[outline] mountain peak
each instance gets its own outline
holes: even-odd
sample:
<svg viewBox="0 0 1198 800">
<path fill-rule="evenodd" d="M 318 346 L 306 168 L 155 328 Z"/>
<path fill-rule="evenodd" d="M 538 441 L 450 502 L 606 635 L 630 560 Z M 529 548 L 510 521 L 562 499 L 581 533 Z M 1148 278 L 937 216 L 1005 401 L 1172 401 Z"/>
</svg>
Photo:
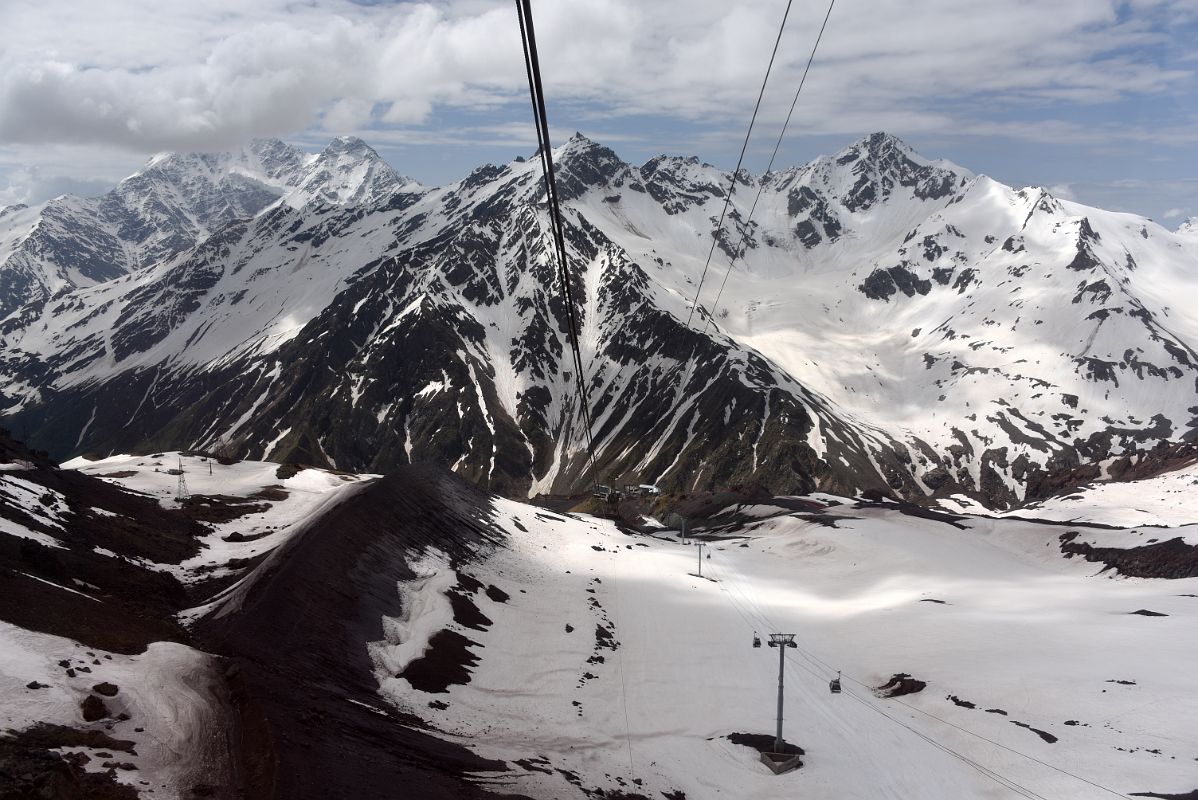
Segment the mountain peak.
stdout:
<svg viewBox="0 0 1198 800">
<path fill-rule="evenodd" d="M 913 152 L 913 149 L 901 138 L 883 131 L 876 131 L 864 136 L 861 142 L 872 148 L 877 149 L 893 147 L 909 152 Z"/>
<path fill-rule="evenodd" d="M 582 195 L 589 188 L 605 185 L 628 167 L 614 151 L 576 132 L 566 143 L 555 149 L 554 159 L 560 168 L 558 178 L 559 190 L 563 199 L 572 199 Z"/>
<path fill-rule="evenodd" d="M 920 155 L 903 140 L 894 135 L 879 131 L 866 135 L 838 153 L 833 157 L 837 164 L 846 165 L 862 159 L 881 164 L 907 160 L 922 164 L 930 163 Z"/>
<path fill-rule="evenodd" d="M 562 160 L 582 156 L 590 156 L 600 154 L 605 156 L 609 154 L 613 158 L 617 158 L 609 148 L 587 137 L 580 132 L 575 132 L 566 142 L 555 148 L 555 158 Z"/>
<path fill-rule="evenodd" d="M 381 159 L 378 153 L 363 140 L 356 136 L 348 135 L 333 138 L 322 152 L 321 156 L 348 154 L 368 158 Z"/>
<path fill-rule="evenodd" d="M 249 142 L 248 149 L 252 152 L 262 155 L 276 154 L 287 150 L 294 149 L 293 146 L 288 144 L 279 138 L 254 138 Z"/>
<path fill-rule="evenodd" d="M 1178 234 L 1198 236 L 1198 215 L 1187 219 L 1180 224 L 1176 231 Z"/>
<path fill-rule="evenodd" d="M 333 205 L 369 205 L 389 196 L 405 184 L 412 183 L 411 179 L 400 175 L 371 147 L 357 136 L 340 136 L 331 140 L 321 153 L 310 161 L 306 173 L 293 190 L 286 195 L 285 202 L 295 208 L 316 200 Z"/>
<path fill-rule="evenodd" d="M 932 161 L 920 155 L 903 140 L 886 132 L 873 132 L 828 159 L 816 161 L 832 185 L 840 185 L 834 190 L 841 198 L 841 202 L 851 211 L 863 211 L 890 197 L 896 186 L 911 189 L 916 198 L 922 200 L 942 200 L 964 185 L 973 174 L 947 161 Z"/>
<path fill-rule="evenodd" d="M 251 141 L 246 149 L 265 162 L 272 161 L 291 161 L 298 155 L 302 155 L 302 150 L 277 138 L 256 138 Z"/>
</svg>

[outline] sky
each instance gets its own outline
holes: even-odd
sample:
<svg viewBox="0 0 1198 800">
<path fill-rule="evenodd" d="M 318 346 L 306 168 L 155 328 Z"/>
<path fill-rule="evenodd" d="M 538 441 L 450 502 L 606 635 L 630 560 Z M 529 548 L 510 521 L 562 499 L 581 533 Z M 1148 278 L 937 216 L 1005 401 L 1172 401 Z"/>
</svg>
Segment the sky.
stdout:
<svg viewBox="0 0 1198 800">
<path fill-rule="evenodd" d="M 536 149 L 514 3 L 501 0 L 410 2 L 331 0 L 2 0 L 0 15 L 0 204 L 42 201 L 61 193 L 100 194 L 161 150 L 230 150 L 255 137 L 279 137 L 316 151 L 337 135 L 360 135 L 402 173 L 432 186 L 460 179 L 481 163 L 502 163 Z M 1142 214 L 1172 227 L 1198 212 L 1198 5 L 1196 0 L 837 0 L 775 166 L 793 165 L 832 152 L 875 130 L 899 135 L 927 158 L 944 158 L 1008 184 L 1044 186 L 1065 199 Z M 636 164 L 660 153 L 693 155 L 729 170 L 734 166 L 787 0 L 534 0 L 533 6 L 553 140 L 559 144 L 578 130 Z M 793 0 L 747 159 L 749 169 L 763 171 L 828 7 L 827 0 Z"/>
</svg>

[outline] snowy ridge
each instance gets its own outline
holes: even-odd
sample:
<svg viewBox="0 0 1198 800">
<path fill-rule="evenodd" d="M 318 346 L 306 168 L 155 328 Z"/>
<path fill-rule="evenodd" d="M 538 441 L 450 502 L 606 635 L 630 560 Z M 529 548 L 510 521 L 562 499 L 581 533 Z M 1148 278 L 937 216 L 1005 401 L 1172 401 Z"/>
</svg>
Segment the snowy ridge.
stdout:
<svg viewBox="0 0 1198 800">
<path fill-rule="evenodd" d="M 156 499 L 165 508 L 175 509 L 181 505 L 175 496 L 179 480 L 170 470 L 182 467 L 191 494 L 244 504 L 245 510 L 229 520 L 209 523 L 199 542 L 199 553 L 178 563 L 159 567 L 185 584 L 222 578 L 239 573 L 239 567 L 230 567 L 270 553 L 288 541 L 302 526 L 324 510 L 344 500 L 361 481 L 375 476 L 340 475 L 317 469 L 301 469 L 291 476 L 280 479 L 278 463 L 245 461 L 225 465 L 205 456 L 167 452 L 146 456 L 118 455 L 96 460 L 77 458 L 62 465 Z M 185 616 L 194 616 L 197 612 L 185 612 Z"/>
</svg>

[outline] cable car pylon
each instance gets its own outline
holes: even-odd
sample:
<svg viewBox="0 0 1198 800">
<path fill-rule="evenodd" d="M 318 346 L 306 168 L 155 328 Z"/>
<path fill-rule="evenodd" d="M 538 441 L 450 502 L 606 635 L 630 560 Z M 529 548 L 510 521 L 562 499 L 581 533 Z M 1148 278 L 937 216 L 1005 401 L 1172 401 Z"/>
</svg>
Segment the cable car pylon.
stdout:
<svg viewBox="0 0 1198 800">
<path fill-rule="evenodd" d="M 772 752 L 762 752 L 761 760 L 777 775 L 800 766 L 800 753 L 787 753 L 783 736 L 785 654 L 786 648 L 797 648 L 794 633 L 770 633 L 767 646 L 778 649 L 779 655 L 776 731 Z M 760 646 L 755 633 L 753 646 Z"/>
</svg>

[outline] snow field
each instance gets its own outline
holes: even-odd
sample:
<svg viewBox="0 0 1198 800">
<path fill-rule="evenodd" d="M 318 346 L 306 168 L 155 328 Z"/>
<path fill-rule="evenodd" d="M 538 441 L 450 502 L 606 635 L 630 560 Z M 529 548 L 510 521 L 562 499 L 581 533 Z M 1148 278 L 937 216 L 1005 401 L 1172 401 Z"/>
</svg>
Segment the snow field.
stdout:
<svg viewBox="0 0 1198 800">
<path fill-rule="evenodd" d="M 831 512 L 836 529 L 781 515 L 747 524 L 742 538 L 715 543 L 701 579 L 695 577 L 696 549 L 664 538 L 627 537 L 605 521 L 558 516 L 497 500 L 497 518 L 511 533 L 511 546 L 465 572 L 510 594 L 507 603 L 490 602 L 480 591 L 473 599 L 495 624 L 485 632 L 463 629 L 480 661 L 469 684 L 435 696 L 413 690 L 402 678 L 388 681 L 383 694 L 490 758 L 539 759 L 576 774 L 582 786 L 655 793 L 681 789 L 688 797 L 941 798 L 1021 796 L 1000 778 L 983 774 L 969 760 L 1048 798 L 1087 798 L 1107 795 L 1104 790 L 1038 763 L 1037 759 L 1119 792 L 1185 792 L 1198 785 L 1198 704 L 1188 667 L 1198 655 L 1198 599 L 1198 580 L 1156 581 L 1094 577 L 1100 566 L 1060 557 L 1057 528 L 1016 521 L 970 519 L 967 530 L 886 510 L 840 508 Z M 720 739 L 731 732 L 773 733 L 778 651 L 750 648 L 750 635 L 779 629 L 797 634 L 801 649 L 788 651 L 786 674 L 786 738 L 808 750 L 802 771 L 777 778 L 756 761 L 756 753 Z M 513 764 L 519 791 L 550 798 L 572 793 L 561 774 L 526 773 Z M 895 700 L 876 699 L 862 684 L 878 687 L 899 671 L 927 682 L 926 690 Z M 620 650 L 596 649 L 595 626 L 611 623 Z M 846 694 L 829 695 L 826 680 L 844 669 Z M 1059 738 L 1052 745 L 1016 721 Z M 1145 617 L 1130 613 L 1142 607 L 1171 616 Z M 970 710 L 945 699 L 951 694 L 978 707 Z M 428 708 L 431 699 L 449 704 L 445 710 Z M 412 610 L 437 606 L 426 598 Z"/>
</svg>

